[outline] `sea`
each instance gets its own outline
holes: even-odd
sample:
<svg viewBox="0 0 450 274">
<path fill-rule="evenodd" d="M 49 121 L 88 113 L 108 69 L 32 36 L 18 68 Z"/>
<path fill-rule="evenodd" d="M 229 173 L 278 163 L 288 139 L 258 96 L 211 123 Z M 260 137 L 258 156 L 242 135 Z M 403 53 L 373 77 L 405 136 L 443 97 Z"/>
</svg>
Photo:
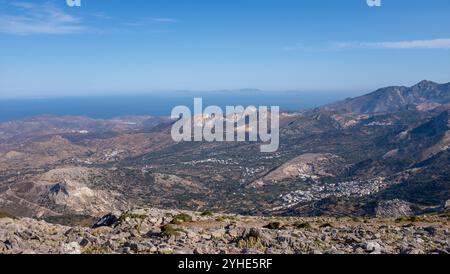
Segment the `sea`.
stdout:
<svg viewBox="0 0 450 274">
<path fill-rule="evenodd" d="M 41 98 L 0 99 L 0 122 L 4 122 L 42 115 L 71 116 L 84 116 L 101 119 L 125 116 L 139 116 L 143 115 L 156 116 L 170 116 L 172 109 L 176 106 L 183 105 L 193 109 L 193 100 L 197 97 L 203 98 L 203 106 L 216 105 L 223 108 L 227 106 L 278 106 L 285 111 L 297 111 L 316 107 L 353 96 L 355 93 L 333 92 L 282 92 L 278 93 L 274 92 L 269 93 L 263 92 L 243 92 L 223 93 L 219 92 L 215 93 L 194 94 L 188 93 L 171 95 L 157 94 L 82 96 Z"/>
</svg>

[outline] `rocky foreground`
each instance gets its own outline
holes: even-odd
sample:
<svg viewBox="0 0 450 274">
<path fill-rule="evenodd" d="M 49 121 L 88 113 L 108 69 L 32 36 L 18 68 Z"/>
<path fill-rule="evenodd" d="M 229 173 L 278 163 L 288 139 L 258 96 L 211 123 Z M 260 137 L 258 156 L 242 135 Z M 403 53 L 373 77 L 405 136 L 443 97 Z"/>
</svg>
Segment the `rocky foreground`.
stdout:
<svg viewBox="0 0 450 274">
<path fill-rule="evenodd" d="M 209 212 L 199 213 L 169 210 L 140 209 L 131 211 L 107 215 L 97 222 L 92 228 L 63 226 L 27 218 L 18 219 L 6 216 L 0 217 L 0 253 L 9 253 L 94 254 L 111 253 L 178 254 L 211 253 L 246 254 L 273 254 L 312 253 L 316 254 L 333 253 L 381 254 L 386 253 L 417 254 L 430 253 L 450 254 L 449 237 L 449 214 L 415 217 L 406 217 L 397 219 L 319 218 L 269 218 L 214 214 Z"/>
</svg>

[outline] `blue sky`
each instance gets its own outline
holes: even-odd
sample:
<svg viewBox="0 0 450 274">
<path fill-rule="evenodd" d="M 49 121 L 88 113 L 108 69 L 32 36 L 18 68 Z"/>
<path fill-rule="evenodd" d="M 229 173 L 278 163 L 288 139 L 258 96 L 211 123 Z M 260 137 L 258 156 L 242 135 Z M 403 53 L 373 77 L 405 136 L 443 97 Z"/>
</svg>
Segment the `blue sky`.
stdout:
<svg viewBox="0 0 450 274">
<path fill-rule="evenodd" d="M 368 91 L 387 85 L 411 85 L 423 79 L 444 82 L 450 81 L 450 0 L 382 0 L 382 7 L 369 7 L 364 0 L 150 0 L 81 0 L 82 7 L 68 7 L 65 0 L 24 1 L 20 0 L 0 0 L 0 97 L 56 95 L 61 96 L 112 93 L 129 93 L 180 90 L 214 90 L 252 88 L 275 91 L 281 90 L 330 91 Z"/>
</svg>

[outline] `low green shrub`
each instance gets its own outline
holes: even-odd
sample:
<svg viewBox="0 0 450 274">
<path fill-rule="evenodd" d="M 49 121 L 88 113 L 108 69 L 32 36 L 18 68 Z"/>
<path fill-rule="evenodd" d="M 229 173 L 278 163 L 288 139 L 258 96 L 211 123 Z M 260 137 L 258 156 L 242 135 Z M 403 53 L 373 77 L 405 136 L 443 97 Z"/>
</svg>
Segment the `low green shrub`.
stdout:
<svg viewBox="0 0 450 274">
<path fill-rule="evenodd" d="M 308 222 L 297 222 L 293 224 L 294 227 L 298 229 L 308 229 L 312 228 L 311 224 Z"/>
<path fill-rule="evenodd" d="M 192 217 L 189 215 L 184 213 L 180 213 L 182 214 L 175 215 L 171 223 L 174 224 L 180 224 L 184 222 L 190 222 L 192 221 Z"/>
<path fill-rule="evenodd" d="M 176 228 L 172 225 L 171 224 L 167 224 L 161 227 L 161 232 L 163 237 L 169 238 L 173 236 L 178 236 L 181 230 Z"/>
<path fill-rule="evenodd" d="M 0 212 L 0 219 L 5 218 L 13 219 L 17 219 L 17 217 L 11 214 L 4 212 Z"/>
<path fill-rule="evenodd" d="M 263 227 L 265 228 L 274 230 L 278 230 L 282 228 L 282 224 L 279 222 L 272 222 L 267 225 Z"/>
</svg>

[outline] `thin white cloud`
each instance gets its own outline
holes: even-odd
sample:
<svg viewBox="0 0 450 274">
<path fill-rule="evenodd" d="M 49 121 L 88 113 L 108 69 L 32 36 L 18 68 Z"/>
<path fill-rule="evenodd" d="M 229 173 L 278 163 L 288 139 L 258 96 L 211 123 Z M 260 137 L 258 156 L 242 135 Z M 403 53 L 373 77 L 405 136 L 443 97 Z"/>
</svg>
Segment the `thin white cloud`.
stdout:
<svg viewBox="0 0 450 274">
<path fill-rule="evenodd" d="M 170 18 L 154 17 L 149 19 L 152 20 L 150 21 L 157 23 L 176 23 L 177 21 L 176 19 Z"/>
<path fill-rule="evenodd" d="M 378 49 L 450 49 L 450 39 L 434 39 L 430 40 L 421 40 L 399 41 L 375 42 L 340 42 L 332 43 L 333 46 L 340 49 L 353 48 Z"/>
<path fill-rule="evenodd" d="M 115 18 L 105 13 L 99 12 L 90 13 L 85 16 L 89 23 L 95 22 L 97 27 L 89 27 L 81 17 L 75 16 L 57 7 L 51 2 L 40 4 L 24 1 L 9 1 L 0 0 L 0 5 L 5 5 L 6 9 L 0 9 L 0 33 L 14 35 L 30 35 L 45 34 L 49 35 L 64 34 L 73 34 L 89 32 L 99 32 L 107 30 L 115 31 L 122 26 L 133 28 L 154 27 L 178 23 L 178 20 L 170 17 L 144 17 L 131 19 L 126 21 L 122 18 Z M 155 32 L 161 32 L 164 30 L 152 30 Z M 105 25 L 105 20 L 109 20 L 108 25 Z"/>
<path fill-rule="evenodd" d="M 179 21 L 177 20 L 172 18 L 164 17 L 143 17 L 145 18 L 140 18 L 136 19 L 126 22 L 121 23 L 122 25 L 132 27 L 140 27 L 154 25 L 159 24 L 157 25 L 170 24 L 176 23 Z"/>
<path fill-rule="evenodd" d="M 3 33 L 17 35 L 52 34 L 66 34 L 81 33 L 87 29 L 81 24 L 81 19 L 65 12 L 49 4 L 37 5 L 27 2 L 15 2 L 11 2 L 11 6 L 17 10 L 11 14 L 0 14 L 0 33 Z"/>
<path fill-rule="evenodd" d="M 94 18 L 105 20 L 110 20 L 115 18 L 103 12 L 95 12 L 91 14 Z"/>
<path fill-rule="evenodd" d="M 281 48 L 282 51 L 290 52 L 295 51 L 332 51 L 350 49 L 374 49 L 385 50 L 389 49 L 398 50 L 421 49 L 425 50 L 430 49 L 450 49 L 450 38 L 443 38 L 441 39 L 420 40 L 400 41 L 369 42 L 359 42 L 355 41 L 349 42 L 339 42 L 321 43 L 313 45 L 297 44 L 286 46 Z"/>
<path fill-rule="evenodd" d="M 13 6 L 21 8 L 30 9 L 34 7 L 34 4 L 29 2 L 22 2 L 12 1 L 14 2 L 9 3 Z"/>
</svg>

